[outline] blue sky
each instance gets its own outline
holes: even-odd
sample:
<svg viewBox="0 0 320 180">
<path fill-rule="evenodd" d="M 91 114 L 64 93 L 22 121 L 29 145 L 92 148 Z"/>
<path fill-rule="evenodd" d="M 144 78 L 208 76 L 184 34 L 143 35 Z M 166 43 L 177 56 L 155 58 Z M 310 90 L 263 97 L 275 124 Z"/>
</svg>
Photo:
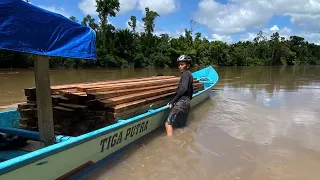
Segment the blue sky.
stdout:
<svg viewBox="0 0 320 180">
<path fill-rule="evenodd" d="M 189 20 L 196 20 L 195 31 L 201 32 L 203 36 L 211 40 L 221 40 L 230 43 L 236 42 L 240 40 L 252 40 L 261 29 L 266 37 L 270 37 L 274 32 L 278 31 L 282 37 L 288 38 L 293 34 L 302 36 L 307 40 L 311 42 L 320 43 L 320 0 L 262 0 L 254 2 L 250 0 L 120 0 L 121 5 L 120 11 L 115 18 L 110 18 L 111 23 L 117 28 L 127 28 L 126 23 L 131 15 L 135 15 L 139 21 L 142 19 L 144 7 L 148 7 L 152 10 L 156 11 L 161 15 L 156 20 L 156 26 L 155 33 L 159 34 L 165 32 L 175 37 L 183 34 L 183 27 L 189 28 Z M 89 14 L 98 20 L 98 18 L 94 8 L 95 0 L 31 0 L 31 3 L 46 9 L 68 16 L 74 15 L 80 22 L 86 14 Z M 143 31 L 143 24 L 140 21 L 139 29 Z"/>
</svg>

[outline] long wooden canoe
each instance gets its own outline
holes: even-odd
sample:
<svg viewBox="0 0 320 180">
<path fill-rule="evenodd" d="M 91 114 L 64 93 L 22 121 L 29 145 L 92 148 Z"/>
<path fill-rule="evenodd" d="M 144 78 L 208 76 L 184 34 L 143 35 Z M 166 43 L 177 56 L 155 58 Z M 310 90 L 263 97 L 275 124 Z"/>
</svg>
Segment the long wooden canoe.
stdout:
<svg viewBox="0 0 320 180">
<path fill-rule="evenodd" d="M 154 130 L 164 125 L 164 121 L 168 115 L 169 111 L 168 105 L 159 108 L 150 110 L 147 112 L 128 119 L 119 120 L 117 123 L 76 137 L 62 136 L 63 135 L 56 136 L 56 144 L 44 148 L 32 149 L 22 149 L 16 150 L 0 151 L 0 179 L 10 180 L 25 179 L 35 180 L 56 179 L 77 179 L 85 175 L 125 149 L 130 144 Z M 18 135 L 32 139 L 35 143 L 40 140 L 39 133 L 18 128 L 20 115 L 16 110 L 10 111 L 0 112 L 0 132 Z M 204 90 L 197 92 L 194 96 L 191 102 L 191 107 L 198 105 L 209 97 L 209 92 L 217 82 L 219 77 L 213 67 L 210 66 L 193 73 L 194 78 L 204 83 Z"/>
</svg>

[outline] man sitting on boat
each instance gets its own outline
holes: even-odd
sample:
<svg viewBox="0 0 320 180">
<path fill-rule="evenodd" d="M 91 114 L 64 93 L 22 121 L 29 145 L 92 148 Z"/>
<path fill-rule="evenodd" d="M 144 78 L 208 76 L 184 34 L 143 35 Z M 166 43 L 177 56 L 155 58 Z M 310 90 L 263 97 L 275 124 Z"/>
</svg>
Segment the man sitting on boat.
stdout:
<svg viewBox="0 0 320 180">
<path fill-rule="evenodd" d="M 178 66 L 179 71 L 181 72 L 181 76 L 178 87 L 177 87 L 175 96 L 168 104 L 171 110 L 167 119 L 165 123 L 166 131 L 168 136 L 172 136 L 173 132 L 173 128 L 185 126 L 188 117 L 190 106 L 190 100 L 192 99 L 193 91 L 193 78 L 192 73 L 187 69 L 189 69 L 191 64 L 191 60 L 190 56 L 185 55 L 181 55 L 177 60 Z"/>
</svg>

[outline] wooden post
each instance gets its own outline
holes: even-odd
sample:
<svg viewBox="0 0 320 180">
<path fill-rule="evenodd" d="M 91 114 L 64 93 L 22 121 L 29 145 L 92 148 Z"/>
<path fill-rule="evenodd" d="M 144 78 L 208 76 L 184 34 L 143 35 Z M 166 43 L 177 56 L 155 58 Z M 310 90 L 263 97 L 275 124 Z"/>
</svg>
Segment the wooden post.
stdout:
<svg viewBox="0 0 320 180">
<path fill-rule="evenodd" d="M 55 143 L 54 126 L 53 119 L 52 104 L 51 93 L 50 82 L 49 65 L 49 61 L 48 57 L 38 55 L 34 62 L 35 81 L 36 87 L 37 114 L 38 116 L 38 125 L 40 136 L 41 143 L 41 147 L 45 147 L 51 145 Z"/>
</svg>

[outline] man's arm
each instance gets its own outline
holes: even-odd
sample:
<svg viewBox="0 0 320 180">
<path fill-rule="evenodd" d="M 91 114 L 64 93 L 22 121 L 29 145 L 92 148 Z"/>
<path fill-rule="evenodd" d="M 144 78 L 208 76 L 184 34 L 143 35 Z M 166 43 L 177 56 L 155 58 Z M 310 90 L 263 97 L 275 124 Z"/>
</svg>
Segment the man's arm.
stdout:
<svg viewBox="0 0 320 180">
<path fill-rule="evenodd" d="M 179 87 L 177 92 L 175 96 L 169 103 L 169 104 L 173 104 L 172 105 L 177 102 L 180 97 L 188 90 L 188 85 L 190 76 L 189 76 L 187 72 L 186 72 L 182 73 L 181 85 L 180 83 L 179 86 Z"/>
</svg>

